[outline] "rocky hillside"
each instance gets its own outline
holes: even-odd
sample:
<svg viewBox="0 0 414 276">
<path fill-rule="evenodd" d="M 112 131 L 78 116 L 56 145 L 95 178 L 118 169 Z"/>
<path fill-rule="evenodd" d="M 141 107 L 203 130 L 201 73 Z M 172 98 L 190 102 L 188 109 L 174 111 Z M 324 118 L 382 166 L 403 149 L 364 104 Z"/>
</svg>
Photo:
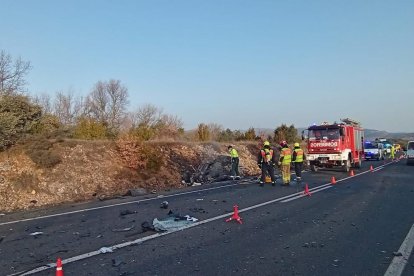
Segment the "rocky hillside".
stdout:
<svg viewBox="0 0 414 276">
<path fill-rule="evenodd" d="M 132 189 L 142 188 L 149 192 L 155 193 L 161 190 L 208 182 L 220 181 L 228 178 L 230 162 L 227 152 L 227 145 L 216 143 L 202 143 L 172 142 L 168 143 L 154 142 L 144 144 L 146 149 L 152 149 L 148 152 L 133 151 L 125 155 L 125 150 L 114 142 L 104 141 L 84 141 L 63 140 L 59 141 L 50 141 L 47 147 L 34 144 L 16 146 L 0 154 L 0 211 L 5 212 L 21 209 L 35 208 L 41 206 L 70 202 L 103 199 L 126 194 Z M 257 175 L 259 171 L 256 164 L 257 145 L 250 143 L 234 145 L 239 150 L 241 170 L 244 175 Z"/>
</svg>

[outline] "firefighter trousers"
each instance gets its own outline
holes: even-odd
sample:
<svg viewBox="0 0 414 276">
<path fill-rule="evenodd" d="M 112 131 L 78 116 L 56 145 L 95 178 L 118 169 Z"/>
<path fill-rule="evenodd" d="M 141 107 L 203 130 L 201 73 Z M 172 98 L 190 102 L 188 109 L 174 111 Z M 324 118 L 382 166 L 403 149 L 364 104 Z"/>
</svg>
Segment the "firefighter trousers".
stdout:
<svg viewBox="0 0 414 276">
<path fill-rule="evenodd" d="M 290 164 L 282 164 L 281 167 L 283 182 L 285 184 L 289 184 L 291 179 L 290 168 Z"/>
<path fill-rule="evenodd" d="M 297 177 L 301 178 L 301 174 L 303 167 L 303 162 L 295 162 L 294 165 L 296 177 Z"/>
<path fill-rule="evenodd" d="M 266 174 L 269 174 L 271 178 L 272 183 L 273 182 L 275 181 L 274 166 L 272 164 L 264 163 L 263 163 L 261 168 L 262 172 L 261 177 L 261 182 L 265 183 Z"/>
</svg>

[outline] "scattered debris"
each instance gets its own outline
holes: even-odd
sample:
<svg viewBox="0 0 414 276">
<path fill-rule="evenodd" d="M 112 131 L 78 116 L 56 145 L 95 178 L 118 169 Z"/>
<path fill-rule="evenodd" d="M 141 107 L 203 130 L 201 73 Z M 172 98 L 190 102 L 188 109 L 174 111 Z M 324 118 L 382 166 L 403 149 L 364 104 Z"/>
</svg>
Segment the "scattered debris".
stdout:
<svg viewBox="0 0 414 276">
<path fill-rule="evenodd" d="M 155 230 L 154 226 L 147 221 L 144 221 L 141 225 L 143 232 L 151 231 L 155 231 Z"/>
<path fill-rule="evenodd" d="M 156 190 L 152 190 L 151 193 L 152 194 L 156 194 L 158 192 Z"/>
<path fill-rule="evenodd" d="M 120 212 L 120 216 L 124 216 L 132 214 L 136 214 L 138 212 L 134 211 L 127 210 L 123 210 L 121 211 Z"/>
<path fill-rule="evenodd" d="M 112 259 L 112 265 L 113 267 L 117 267 L 123 264 L 124 264 L 124 262 L 118 259 Z"/>
<path fill-rule="evenodd" d="M 0 213 L 0 216 L 4 216 L 5 214 L 4 213 Z"/>
<path fill-rule="evenodd" d="M 306 243 L 301 247 L 309 248 L 310 244 L 309 246 L 309 243 Z"/>
<path fill-rule="evenodd" d="M 111 248 L 107 247 L 101 247 L 99 251 L 104 254 L 107 253 L 112 253 L 113 251 Z"/>
<path fill-rule="evenodd" d="M 32 204 L 36 204 L 37 202 L 37 200 L 31 200 L 30 203 Z"/>
<path fill-rule="evenodd" d="M 142 188 L 137 188 L 135 189 L 131 189 L 127 191 L 126 196 L 131 196 L 133 197 L 140 196 L 148 194 L 148 191 L 146 189 Z"/>
<path fill-rule="evenodd" d="M 197 201 L 203 201 L 205 199 L 200 198 L 198 199 L 195 200 Z"/>
<path fill-rule="evenodd" d="M 195 182 L 191 185 L 194 186 L 200 186 L 203 184 L 201 183 Z"/>
<path fill-rule="evenodd" d="M 99 235 L 95 238 L 103 238 L 103 235 Z"/>
<path fill-rule="evenodd" d="M 202 208 L 191 208 L 188 210 L 194 213 L 208 213 Z"/>
<path fill-rule="evenodd" d="M 170 231 L 177 230 L 181 228 L 191 224 L 197 221 L 198 221 L 198 219 L 190 216 L 188 215 L 182 216 L 178 214 L 175 214 L 170 210 L 169 214 L 168 212 L 169 217 L 165 219 L 159 220 L 156 217 L 153 221 L 153 226 L 156 232 L 157 231 Z"/>
<path fill-rule="evenodd" d="M 126 232 L 130 231 L 135 228 L 135 225 L 133 225 L 133 226 L 125 228 L 119 229 L 112 229 L 112 232 Z"/>
<path fill-rule="evenodd" d="M 169 204 L 168 201 L 163 201 L 161 204 L 160 208 L 167 209 Z"/>
<path fill-rule="evenodd" d="M 0 239 L 0 243 L 4 240 L 5 236 L 1 236 Z"/>
<path fill-rule="evenodd" d="M 35 232 L 28 234 L 31 236 L 37 236 L 42 235 L 45 233 L 43 232 Z"/>
<path fill-rule="evenodd" d="M 393 255 L 397 257 L 400 257 L 404 255 L 400 252 L 393 252 Z"/>
</svg>

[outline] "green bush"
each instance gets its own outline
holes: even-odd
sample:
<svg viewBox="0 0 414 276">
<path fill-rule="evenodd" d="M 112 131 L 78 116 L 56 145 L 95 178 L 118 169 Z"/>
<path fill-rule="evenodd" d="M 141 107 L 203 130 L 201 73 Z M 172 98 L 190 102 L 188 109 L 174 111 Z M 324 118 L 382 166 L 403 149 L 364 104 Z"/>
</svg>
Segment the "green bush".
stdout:
<svg viewBox="0 0 414 276">
<path fill-rule="evenodd" d="M 40 118 L 40 120 L 35 123 L 32 128 L 32 132 L 36 134 L 50 134 L 56 132 L 61 126 L 58 117 L 55 116 L 50 114 L 46 114 Z"/>
<path fill-rule="evenodd" d="M 80 118 L 77 123 L 74 130 L 74 138 L 81 139 L 91 140 L 98 139 L 103 139 L 107 137 L 107 127 L 102 123 L 96 121 L 96 120 L 88 118 Z"/>
<path fill-rule="evenodd" d="M 37 122 L 41 117 L 41 107 L 31 103 L 27 97 L 19 95 L 4 95 L 0 97 L 0 150 L 4 150 L 17 142 L 22 136 L 22 134 L 29 133 Z"/>
</svg>

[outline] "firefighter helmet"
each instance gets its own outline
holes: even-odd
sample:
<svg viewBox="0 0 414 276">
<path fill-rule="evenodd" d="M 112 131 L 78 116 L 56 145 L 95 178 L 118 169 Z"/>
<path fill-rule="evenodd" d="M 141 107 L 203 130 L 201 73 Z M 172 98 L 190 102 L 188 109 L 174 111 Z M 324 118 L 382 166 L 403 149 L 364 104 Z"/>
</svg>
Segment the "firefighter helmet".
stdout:
<svg viewBox="0 0 414 276">
<path fill-rule="evenodd" d="M 263 146 L 270 146 L 270 142 L 268 141 L 264 141 Z"/>
<path fill-rule="evenodd" d="M 294 147 L 300 147 L 300 144 L 296 142 L 295 144 L 294 142 Z"/>
</svg>

